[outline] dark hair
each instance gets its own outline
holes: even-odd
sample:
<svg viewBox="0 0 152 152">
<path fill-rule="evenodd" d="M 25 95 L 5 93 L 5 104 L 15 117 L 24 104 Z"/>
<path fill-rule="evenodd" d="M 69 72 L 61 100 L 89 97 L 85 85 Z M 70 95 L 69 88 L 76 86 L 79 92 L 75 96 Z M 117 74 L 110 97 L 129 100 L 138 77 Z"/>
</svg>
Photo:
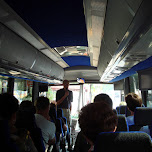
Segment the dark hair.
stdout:
<svg viewBox="0 0 152 152">
<path fill-rule="evenodd" d="M 45 97 L 41 96 L 43 97 L 38 97 L 35 103 L 36 109 L 39 110 L 45 110 L 50 104 L 49 99 L 46 97 Z"/>
<path fill-rule="evenodd" d="M 19 107 L 19 109 L 16 116 L 16 124 L 15 124 L 17 128 L 25 128 L 30 131 L 31 131 L 32 128 L 36 127 L 34 114 L 35 114 L 36 111 L 34 106 L 32 102 L 28 100 L 23 100 L 25 101 L 22 101 Z"/>
<path fill-rule="evenodd" d="M 142 105 L 142 100 L 137 94 L 133 93 L 128 93 L 130 94 L 126 95 L 125 100 L 129 109 L 133 112 L 135 111 L 136 107 L 141 107 Z"/>
<path fill-rule="evenodd" d="M 63 84 L 66 83 L 66 84 L 70 82 L 69 81 L 65 79 L 63 82 Z"/>
<path fill-rule="evenodd" d="M 93 142 L 95 142 L 96 138 L 97 135 L 101 132 L 106 132 L 113 131 L 117 125 L 117 116 L 112 110 L 109 106 L 109 105 L 104 102 L 100 102 L 102 103 L 92 103 L 85 106 L 81 109 L 79 116 L 79 123 L 81 130 L 85 136 Z"/>
<path fill-rule="evenodd" d="M 19 106 L 19 102 L 18 101 L 13 95 L 6 93 L 2 94 L 0 94 L 0 118 L 1 116 L 3 120 L 4 119 L 10 120 L 13 113 L 17 112 Z"/>
<path fill-rule="evenodd" d="M 35 109 L 34 105 L 31 101 L 27 100 L 23 100 L 25 101 L 22 101 L 19 107 L 19 111 L 25 111 L 35 113 Z"/>
<path fill-rule="evenodd" d="M 113 104 L 112 100 L 109 96 L 109 95 L 102 93 L 97 95 L 96 95 L 94 99 L 94 102 L 106 102 L 110 107 L 112 110 Z"/>
</svg>

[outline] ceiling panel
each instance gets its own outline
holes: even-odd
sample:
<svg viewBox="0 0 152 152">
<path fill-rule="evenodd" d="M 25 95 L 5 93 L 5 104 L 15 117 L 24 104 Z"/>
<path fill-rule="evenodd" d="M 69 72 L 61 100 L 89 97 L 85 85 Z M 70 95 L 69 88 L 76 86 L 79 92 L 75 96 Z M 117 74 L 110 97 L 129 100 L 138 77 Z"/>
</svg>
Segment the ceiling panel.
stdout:
<svg viewBox="0 0 152 152">
<path fill-rule="evenodd" d="M 19 15 L 43 40 L 51 47 L 70 46 L 88 46 L 87 38 L 87 34 L 85 20 L 83 4 L 83 0 L 75 0 L 77 1 L 66 0 L 62 1 L 58 0 L 51 1 L 51 0 L 21 0 L 23 1 L 17 0 L 5 0 Z"/>
</svg>

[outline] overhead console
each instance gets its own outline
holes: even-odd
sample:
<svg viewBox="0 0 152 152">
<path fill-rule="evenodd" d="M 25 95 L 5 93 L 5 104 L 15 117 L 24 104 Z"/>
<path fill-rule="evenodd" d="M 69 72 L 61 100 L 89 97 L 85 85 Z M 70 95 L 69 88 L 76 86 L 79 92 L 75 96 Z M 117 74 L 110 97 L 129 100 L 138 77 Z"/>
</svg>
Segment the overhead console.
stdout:
<svg viewBox="0 0 152 152">
<path fill-rule="evenodd" d="M 104 36 L 102 40 L 101 45 L 99 60 L 97 69 L 100 76 L 102 82 L 108 82 L 120 75 L 124 72 L 128 70 L 135 65 L 151 56 L 152 54 L 150 50 L 151 48 L 149 47 L 152 39 L 151 32 L 151 19 L 152 19 L 151 15 L 152 11 L 150 1 L 148 0 L 137 0 L 136 2 L 132 0 L 125 0 L 127 1 L 117 0 L 118 1 L 109 0 L 107 6 L 105 22 L 104 29 Z"/>
<path fill-rule="evenodd" d="M 97 68 L 96 67 L 88 66 L 74 66 L 72 67 L 66 68 L 65 70 L 65 74 L 64 79 L 66 79 L 70 81 L 70 82 L 74 81 L 72 82 L 76 82 L 78 78 L 82 78 L 84 79 L 86 83 L 95 82 L 99 82 L 100 77 L 99 76 L 97 72 Z"/>
<path fill-rule="evenodd" d="M 57 64 L 39 51 L 31 45 L 26 41 L 12 31 L 4 25 L 1 22 L 0 25 L 0 68 L 8 69 L 8 71 L 10 70 L 14 70 L 24 74 L 24 75 L 29 77 L 30 76 L 35 79 L 39 79 L 43 78 L 43 80 L 54 80 L 54 79 L 58 80 L 62 80 L 64 76 L 64 69 Z"/>
</svg>

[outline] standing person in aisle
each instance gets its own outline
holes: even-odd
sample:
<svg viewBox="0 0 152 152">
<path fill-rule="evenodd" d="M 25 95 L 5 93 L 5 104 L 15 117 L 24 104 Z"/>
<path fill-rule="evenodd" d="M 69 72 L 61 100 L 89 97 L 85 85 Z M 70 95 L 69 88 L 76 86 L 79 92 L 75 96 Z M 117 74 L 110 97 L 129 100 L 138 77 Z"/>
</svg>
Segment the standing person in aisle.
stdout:
<svg viewBox="0 0 152 152">
<path fill-rule="evenodd" d="M 71 102 L 73 102 L 73 92 L 69 90 L 68 91 L 69 86 L 69 82 L 68 80 L 64 80 L 63 83 L 63 89 L 58 90 L 56 94 L 57 107 L 60 108 L 62 108 L 64 116 L 65 117 L 67 118 L 68 127 L 70 127 L 70 119 L 71 115 L 70 117 L 72 107 Z"/>
</svg>

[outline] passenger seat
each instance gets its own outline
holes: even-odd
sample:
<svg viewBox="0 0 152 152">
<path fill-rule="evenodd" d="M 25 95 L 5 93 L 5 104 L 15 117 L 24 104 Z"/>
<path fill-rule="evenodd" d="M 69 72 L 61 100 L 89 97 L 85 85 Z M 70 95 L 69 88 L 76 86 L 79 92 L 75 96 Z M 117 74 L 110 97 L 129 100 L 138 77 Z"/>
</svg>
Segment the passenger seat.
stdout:
<svg viewBox="0 0 152 152">
<path fill-rule="evenodd" d="M 129 152 L 136 152 L 134 151 L 141 152 L 150 152 L 152 147 L 151 143 L 151 139 L 150 138 L 146 133 L 140 132 L 105 132 L 104 133 L 100 133 L 97 137 L 96 144 L 95 142 L 94 152 Z"/>
<path fill-rule="evenodd" d="M 127 106 L 118 106 L 120 107 L 116 107 L 117 113 L 122 115 L 126 116 L 126 117 L 131 115 L 131 113 L 128 109 Z"/>
<path fill-rule="evenodd" d="M 118 119 L 118 122 L 116 131 L 129 131 L 129 129 L 126 119 L 126 117 L 122 115 L 117 115 Z"/>
<path fill-rule="evenodd" d="M 150 131 L 152 127 L 152 108 L 146 107 L 138 107 L 138 109 L 137 107 L 135 111 L 134 120 L 136 125 L 141 126 L 141 130 L 147 133 L 152 137 L 152 133 L 151 135 Z"/>
</svg>

